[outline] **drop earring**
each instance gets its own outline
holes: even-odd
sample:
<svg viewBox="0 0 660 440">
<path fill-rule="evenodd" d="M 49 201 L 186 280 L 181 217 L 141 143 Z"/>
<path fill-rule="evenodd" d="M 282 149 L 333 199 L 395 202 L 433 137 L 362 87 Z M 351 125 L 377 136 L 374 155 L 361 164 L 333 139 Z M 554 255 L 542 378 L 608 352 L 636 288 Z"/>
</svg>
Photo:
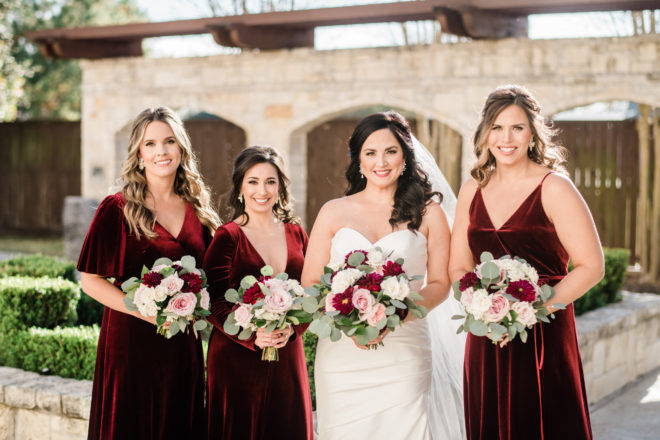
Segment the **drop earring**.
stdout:
<svg viewBox="0 0 660 440">
<path fill-rule="evenodd" d="M 406 162 L 404 162 L 402 169 L 402 170 L 401 174 L 405 173 L 406 169 Z"/>
<path fill-rule="evenodd" d="M 528 146 L 528 149 L 531 153 L 534 148 L 535 148 L 535 144 L 534 140 L 531 140 Z"/>
<path fill-rule="evenodd" d="M 361 167 L 359 167 L 359 173 L 362 179 L 364 179 L 365 178 Z"/>
<path fill-rule="evenodd" d="M 144 160 L 140 157 L 138 161 L 138 166 L 139 170 L 144 170 L 145 166 Z"/>
<path fill-rule="evenodd" d="M 244 201 L 244 199 L 242 193 L 240 193 L 237 198 L 240 203 L 242 204 Z"/>
</svg>

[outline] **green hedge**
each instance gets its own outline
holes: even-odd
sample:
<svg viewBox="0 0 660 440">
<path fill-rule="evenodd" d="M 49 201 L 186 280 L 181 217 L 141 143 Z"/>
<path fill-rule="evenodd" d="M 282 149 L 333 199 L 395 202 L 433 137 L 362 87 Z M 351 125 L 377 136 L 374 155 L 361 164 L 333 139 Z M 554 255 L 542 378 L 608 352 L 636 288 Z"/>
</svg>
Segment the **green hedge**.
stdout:
<svg viewBox="0 0 660 440">
<path fill-rule="evenodd" d="M 574 303 L 575 314 L 579 315 L 591 310 L 601 307 L 614 302 L 620 301 L 620 290 L 625 280 L 630 253 L 627 249 L 613 248 L 604 248 L 605 266 L 605 274 L 602 280 Z M 571 265 L 568 270 L 573 270 Z"/>
<path fill-rule="evenodd" d="M 99 326 L 80 326 L 52 329 L 32 328 L 25 330 L 16 330 L 0 335 L 0 364 L 30 371 L 41 372 L 44 368 L 48 368 L 52 374 L 68 378 L 83 379 L 91 380 L 93 378 L 99 330 Z"/>
<path fill-rule="evenodd" d="M 53 257 L 36 254 L 37 255 L 21 256 L 2 261 L 0 261 L 0 276 L 20 276 L 41 277 L 46 276 L 52 278 L 56 278 L 60 277 L 72 281 L 76 281 L 76 269 L 74 263 L 66 260 L 61 260 Z"/>
<path fill-rule="evenodd" d="M 310 387 L 313 409 L 316 410 L 316 397 L 314 377 L 314 366 L 318 337 L 314 334 L 308 331 L 303 334 L 303 341 Z"/>
<path fill-rule="evenodd" d="M 93 324 L 101 325 L 104 309 L 103 305 L 83 292 L 81 290 L 80 298 L 76 306 L 77 320 L 76 325 L 95 325 Z"/>
<path fill-rule="evenodd" d="M 78 284 L 59 278 L 4 277 L 0 279 L 0 331 L 14 329 L 18 330 L 32 327 L 53 328 L 59 325 L 69 325 L 76 322 L 76 305 L 80 296 L 80 289 Z"/>
</svg>

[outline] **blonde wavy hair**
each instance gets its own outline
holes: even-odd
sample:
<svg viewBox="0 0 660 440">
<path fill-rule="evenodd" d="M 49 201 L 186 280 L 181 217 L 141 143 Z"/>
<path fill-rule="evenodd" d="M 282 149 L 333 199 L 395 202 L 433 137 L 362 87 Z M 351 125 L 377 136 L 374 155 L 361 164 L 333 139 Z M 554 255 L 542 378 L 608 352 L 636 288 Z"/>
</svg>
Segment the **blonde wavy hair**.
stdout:
<svg viewBox="0 0 660 440">
<path fill-rule="evenodd" d="M 150 239 L 155 238 L 154 226 L 156 219 L 154 214 L 146 205 L 148 185 L 144 170 L 139 170 L 139 146 L 143 139 L 147 127 L 151 122 L 158 121 L 168 124 L 172 130 L 181 152 L 181 160 L 175 176 L 174 187 L 174 192 L 186 202 L 192 205 L 198 218 L 212 235 L 220 223 L 218 215 L 212 207 L 210 193 L 198 170 L 197 160 L 188 135 L 179 116 L 167 106 L 143 110 L 133 121 L 128 146 L 128 154 L 123 163 L 120 180 L 125 201 L 123 212 L 131 232 L 135 234 L 138 239 L 143 235 Z"/>
<path fill-rule="evenodd" d="M 489 94 L 481 114 L 481 120 L 473 137 L 474 151 L 477 160 L 470 172 L 472 176 L 482 187 L 486 185 L 496 168 L 496 162 L 494 157 L 487 147 L 488 135 L 497 117 L 503 110 L 512 105 L 520 107 L 526 114 L 533 135 L 532 140 L 533 144 L 531 149 L 527 149 L 528 157 L 534 162 L 561 173 L 568 174 L 565 166 L 566 158 L 566 151 L 564 147 L 553 142 L 557 132 L 541 114 L 541 108 L 538 102 L 525 87 L 518 85 L 506 85 L 499 87 Z"/>
</svg>

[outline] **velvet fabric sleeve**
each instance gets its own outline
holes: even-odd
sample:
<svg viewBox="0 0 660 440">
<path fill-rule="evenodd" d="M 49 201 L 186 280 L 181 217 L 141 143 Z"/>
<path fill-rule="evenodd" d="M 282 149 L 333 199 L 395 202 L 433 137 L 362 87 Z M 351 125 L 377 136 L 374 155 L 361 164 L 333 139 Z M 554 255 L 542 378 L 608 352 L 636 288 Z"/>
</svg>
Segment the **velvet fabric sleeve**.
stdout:
<svg viewBox="0 0 660 440">
<path fill-rule="evenodd" d="M 236 258 L 236 237 L 224 226 L 217 229 L 205 255 L 203 266 L 207 279 L 211 303 L 211 314 L 207 319 L 217 330 L 223 333 L 229 338 L 239 344 L 256 351 L 255 340 L 255 333 L 248 340 L 240 340 L 237 335 L 229 335 L 224 331 L 223 326 L 226 319 L 236 306 L 225 300 L 224 296 L 227 289 L 232 287 L 237 288 L 239 284 L 233 285 L 232 275 Z"/>
<path fill-rule="evenodd" d="M 82 247 L 77 267 L 80 272 L 95 274 L 104 277 L 119 277 L 123 275 L 126 241 L 126 226 L 123 213 L 123 199 L 121 192 L 107 197 L 101 202 L 94 217 Z"/>
</svg>

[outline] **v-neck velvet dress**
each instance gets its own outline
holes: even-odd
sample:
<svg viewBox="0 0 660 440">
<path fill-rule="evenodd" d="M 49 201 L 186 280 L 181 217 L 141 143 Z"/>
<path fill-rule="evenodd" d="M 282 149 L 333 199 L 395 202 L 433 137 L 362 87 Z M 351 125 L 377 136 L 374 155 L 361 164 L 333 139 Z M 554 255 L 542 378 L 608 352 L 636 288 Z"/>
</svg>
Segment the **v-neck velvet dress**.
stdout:
<svg viewBox="0 0 660 440">
<path fill-rule="evenodd" d="M 205 436 L 206 422 L 204 407 L 204 368 L 201 339 L 196 339 L 192 332 L 176 335 L 169 340 L 158 334 L 155 326 L 128 314 L 105 308 L 98 344 L 88 435 L 88 439 L 198 439 Z M 143 237 L 138 240 L 129 230 L 122 209 L 125 202 L 120 192 L 103 199 L 96 213 L 84 243 L 77 267 L 79 271 L 117 279 L 116 285 L 133 276 L 139 277 L 143 266 L 151 267 L 157 258 L 166 257 L 175 260 L 191 254 L 201 266 L 206 244 L 210 238 L 197 218 L 191 205 L 187 205 L 182 229 L 175 238 L 157 222 L 153 230 L 159 235 L 153 239 Z"/>
<path fill-rule="evenodd" d="M 270 362 L 261 360 L 261 349 L 255 345 L 255 334 L 249 340 L 240 340 L 235 336 L 227 335 L 223 330 L 224 321 L 236 306 L 223 298 L 227 288 L 237 288 L 242 278 L 248 275 L 258 276 L 265 263 L 240 227 L 234 222 L 229 222 L 217 229 L 204 261 L 204 269 L 208 279 L 212 315 L 208 318 L 214 327 L 209 342 L 207 358 L 208 396 L 208 427 L 210 439 L 263 440 L 270 439 L 313 440 L 312 410 L 311 398 L 302 338 L 307 326 L 294 326 L 295 334 L 285 347 L 279 349 L 279 361 Z M 304 230 L 299 226 L 285 223 L 287 250 L 286 272 L 290 278 L 300 280 L 308 238 Z"/>
<path fill-rule="evenodd" d="M 556 317 L 550 324 L 540 323 L 535 325 L 525 344 L 518 338 L 502 348 L 494 345 L 489 339 L 468 334 L 464 368 L 465 417 L 468 439 L 533 440 L 583 440 L 592 438 L 587 400 L 577 337 L 572 303 L 566 310 L 554 312 Z M 468 242 L 476 264 L 483 251 L 489 251 L 497 258 L 507 254 L 523 258 L 537 270 L 541 282 L 555 285 L 567 274 L 568 256 L 542 206 L 541 194 L 544 178 L 502 226 L 496 230 L 490 218 L 480 188 L 476 192 L 469 209 Z"/>
</svg>

